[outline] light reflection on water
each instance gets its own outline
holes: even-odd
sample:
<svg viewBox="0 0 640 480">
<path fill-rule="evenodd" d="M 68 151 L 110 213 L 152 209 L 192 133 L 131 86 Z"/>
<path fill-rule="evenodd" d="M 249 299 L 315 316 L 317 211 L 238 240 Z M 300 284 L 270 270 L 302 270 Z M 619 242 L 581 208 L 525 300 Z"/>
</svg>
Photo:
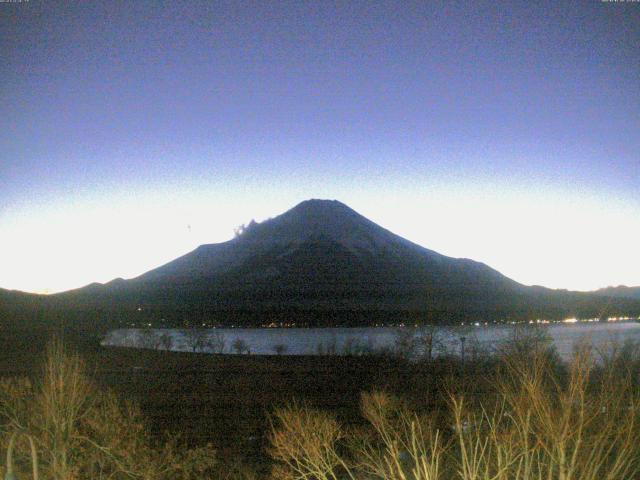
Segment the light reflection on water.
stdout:
<svg viewBox="0 0 640 480">
<path fill-rule="evenodd" d="M 357 354 L 396 348 L 399 338 L 411 331 L 421 331 L 417 329 L 385 327 L 379 328 L 358 327 L 352 328 L 219 328 L 207 330 L 208 336 L 224 340 L 223 354 L 236 354 L 241 346 L 244 353 L 267 355 L 282 353 L 289 355 L 342 354 L 348 353 Z M 575 345 L 581 341 L 590 341 L 595 347 L 604 347 L 610 342 L 640 341 L 640 323 L 636 322 L 555 324 L 538 327 L 548 332 L 562 358 L 570 358 Z M 464 336 L 467 352 L 474 345 L 490 351 L 499 346 L 500 342 L 509 337 L 513 325 L 439 328 L 437 334 L 439 341 L 434 353 L 460 354 L 461 340 Z M 109 333 L 102 345 L 137 347 L 143 347 L 145 343 L 149 347 L 149 337 L 153 336 L 157 341 L 162 334 L 170 336 L 170 349 L 177 351 L 192 351 L 191 342 L 183 329 L 119 329 Z M 201 351 L 218 352 L 219 347 L 205 347 Z M 156 348 L 167 348 L 167 343 L 156 342 Z"/>
</svg>

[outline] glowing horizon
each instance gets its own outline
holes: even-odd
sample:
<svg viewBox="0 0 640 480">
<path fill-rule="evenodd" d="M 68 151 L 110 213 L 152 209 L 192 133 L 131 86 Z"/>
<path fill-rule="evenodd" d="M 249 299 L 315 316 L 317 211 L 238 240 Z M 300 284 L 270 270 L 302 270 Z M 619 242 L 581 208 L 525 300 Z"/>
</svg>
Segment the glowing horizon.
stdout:
<svg viewBox="0 0 640 480">
<path fill-rule="evenodd" d="M 468 258 L 482 262 L 520 283 L 573 290 L 591 290 L 614 285 L 640 285 L 640 261 L 634 253 L 634 239 L 640 235 L 640 225 L 634 206 L 612 201 L 607 205 L 580 195 L 562 196 L 540 190 L 528 193 L 512 189 L 492 192 L 491 184 L 481 188 L 461 185 L 457 188 L 433 185 L 422 190 L 413 183 L 397 184 L 387 181 L 388 185 L 362 185 L 357 189 L 332 187 L 334 195 L 316 185 L 316 193 L 305 195 L 299 191 L 286 192 L 255 188 L 254 193 L 209 192 L 198 190 L 181 194 L 164 190 L 136 195 L 131 192 L 45 208 L 8 212 L 0 220 L 4 248 L 0 253 L 0 287 L 39 293 L 55 293 L 97 282 L 104 283 L 118 277 L 132 278 L 185 254 L 202 244 L 226 241 L 232 238 L 234 228 L 253 219 L 260 221 L 276 216 L 308 198 L 329 198 L 341 201 L 381 226 L 415 243 L 448 256 Z M 534 202 L 531 197 L 537 195 L 545 197 Z"/>
<path fill-rule="evenodd" d="M 628 2 L 547 3 L 525 2 L 506 6 L 487 0 L 468 2 L 190 2 L 79 2 L 62 6 L 53 1 L 0 2 L 0 41 L 2 48 L 0 104 L 6 121 L 0 132 L 0 288 L 58 292 L 90 283 L 137 276 L 203 244 L 228 240 L 237 225 L 278 215 L 306 198 L 336 198 L 395 234 L 446 255 L 480 260 L 518 282 L 584 291 L 619 284 L 640 285 L 640 258 L 634 240 L 640 237 L 640 112 L 638 3 Z"/>
</svg>

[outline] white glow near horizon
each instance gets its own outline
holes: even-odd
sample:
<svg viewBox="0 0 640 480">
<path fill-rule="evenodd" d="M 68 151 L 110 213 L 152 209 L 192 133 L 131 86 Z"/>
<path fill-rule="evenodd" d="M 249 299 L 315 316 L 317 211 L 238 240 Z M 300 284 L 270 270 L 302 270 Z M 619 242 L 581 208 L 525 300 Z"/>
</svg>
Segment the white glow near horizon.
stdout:
<svg viewBox="0 0 640 480">
<path fill-rule="evenodd" d="M 105 282 L 117 277 L 132 278 L 188 252 L 201 244 L 221 242 L 232 238 L 235 227 L 254 218 L 258 221 L 278 215 L 302 200 L 313 198 L 338 199 L 385 228 L 425 247 L 449 256 L 470 258 L 482 262 L 521 283 L 576 290 L 588 290 L 619 284 L 640 285 L 640 256 L 636 245 L 640 234 L 640 216 L 634 206 L 601 202 L 581 196 L 540 193 L 526 195 L 513 191 L 482 189 L 421 188 L 414 185 L 409 188 L 368 188 L 300 189 L 275 194 L 265 190 L 204 193 L 198 190 L 184 194 L 162 195 L 158 194 L 120 195 L 67 204 L 52 204 L 45 208 L 14 211 L 0 218 L 0 287 L 35 292 L 56 292 L 79 287 L 95 281 Z"/>
<path fill-rule="evenodd" d="M 420 206 L 413 209 L 415 219 L 424 218 L 424 222 L 411 221 L 407 218 L 393 215 L 394 206 L 376 216 L 380 219 L 388 217 L 387 228 L 415 242 L 449 256 L 470 258 L 485 263 L 511 278 L 524 284 L 576 290 L 591 290 L 612 285 L 640 285 L 640 256 L 637 252 L 637 239 L 640 234 L 640 217 L 637 210 L 613 203 L 603 204 L 593 200 L 569 195 L 553 195 L 547 192 L 542 197 L 509 194 L 491 195 L 485 192 L 478 195 L 457 193 L 448 197 L 440 197 L 421 212 Z"/>
</svg>

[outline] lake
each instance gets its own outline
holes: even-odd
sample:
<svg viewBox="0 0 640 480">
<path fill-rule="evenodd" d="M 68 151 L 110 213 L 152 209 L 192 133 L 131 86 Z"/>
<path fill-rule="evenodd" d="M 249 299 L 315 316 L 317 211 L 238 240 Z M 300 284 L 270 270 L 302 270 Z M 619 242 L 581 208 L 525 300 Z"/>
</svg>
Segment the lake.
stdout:
<svg viewBox="0 0 640 480">
<path fill-rule="evenodd" d="M 198 350 L 212 353 L 272 355 L 279 353 L 288 355 L 345 354 L 361 354 L 383 350 L 393 350 L 426 330 L 410 328 L 383 327 L 379 328 L 362 327 L 358 328 L 220 328 L 201 330 L 163 329 L 118 329 L 109 333 L 101 344 L 108 346 L 167 349 L 178 351 L 191 351 L 195 342 L 199 344 Z M 610 342 L 640 341 L 640 323 L 631 321 L 621 322 L 583 322 L 568 324 L 564 323 L 536 326 L 548 332 L 562 358 L 569 359 L 575 346 L 580 340 L 588 340 L 601 349 Z M 468 353 L 477 348 L 491 350 L 499 346 L 502 341 L 510 336 L 514 326 L 508 325 L 482 325 L 474 326 L 438 328 L 436 332 L 437 344 L 434 354 L 461 354 L 461 338 L 465 338 L 465 347 Z"/>
</svg>

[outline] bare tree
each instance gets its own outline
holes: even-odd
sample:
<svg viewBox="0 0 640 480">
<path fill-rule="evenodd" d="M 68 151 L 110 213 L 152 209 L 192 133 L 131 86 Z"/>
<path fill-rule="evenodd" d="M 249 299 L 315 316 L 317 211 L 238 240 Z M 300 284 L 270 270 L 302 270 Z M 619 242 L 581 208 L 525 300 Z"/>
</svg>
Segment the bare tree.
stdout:
<svg viewBox="0 0 640 480">
<path fill-rule="evenodd" d="M 395 330 L 394 349 L 395 353 L 399 356 L 406 359 L 412 358 L 415 353 L 416 343 L 415 339 L 416 331 L 415 327 L 401 327 Z"/>
<path fill-rule="evenodd" d="M 419 328 L 413 340 L 415 349 L 417 350 L 422 357 L 428 360 L 432 360 L 436 353 L 442 353 L 445 349 L 444 339 L 443 338 L 446 332 L 441 326 L 433 324 L 428 324 Z"/>
<path fill-rule="evenodd" d="M 278 355 L 282 355 L 287 351 L 288 347 L 284 344 L 280 344 L 282 343 L 273 345 L 272 350 Z"/>
<path fill-rule="evenodd" d="M 558 355 L 553 340 L 548 331 L 548 327 L 536 324 L 517 324 L 511 328 L 506 336 L 498 347 L 499 352 L 504 356 L 511 357 L 524 358 L 523 359 L 536 357 L 542 355 L 546 356 L 551 359 L 555 359 Z"/>
<path fill-rule="evenodd" d="M 236 351 L 237 354 L 241 354 L 249 351 L 248 344 L 244 340 L 240 338 L 236 338 L 233 342 L 232 344 L 232 348 Z"/>
<path fill-rule="evenodd" d="M 445 338 L 449 335 L 447 330 L 440 325 L 430 324 L 417 327 L 406 327 L 397 329 L 395 333 L 395 340 L 394 345 L 396 354 L 407 359 L 421 359 L 432 360 L 437 354 L 446 352 Z"/>
<path fill-rule="evenodd" d="M 208 345 L 209 341 L 209 337 L 208 330 L 204 328 L 192 327 L 182 332 L 187 345 L 194 353 L 199 351 L 201 352 L 205 350 Z"/>
<path fill-rule="evenodd" d="M 335 334 L 326 342 L 319 342 L 316 347 L 317 353 L 318 355 L 322 355 L 333 356 L 337 354 L 337 338 Z"/>
<path fill-rule="evenodd" d="M 220 354 L 223 353 L 225 346 L 225 338 L 222 332 L 214 330 L 214 332 L 209 335 L 208 340 L 207 346 L 212 353 L 216 353 Z"/>
<path fill-rule="evenodd" d="M 140 348 L 158 350 L 161 345 L 160 336 L 155 330 L 148 328 L 138 330 L 137 335 L 137 342 Z"/>
<path fill-rule="evenodd" d="M 172 335 L 168 332 L 163 332 L 159 337 L 159 343 L 158 347 L 160 347 L 165 350 L 171 350 L 171 349 L 173 345 L 173 339 Z"/>
</svg>

